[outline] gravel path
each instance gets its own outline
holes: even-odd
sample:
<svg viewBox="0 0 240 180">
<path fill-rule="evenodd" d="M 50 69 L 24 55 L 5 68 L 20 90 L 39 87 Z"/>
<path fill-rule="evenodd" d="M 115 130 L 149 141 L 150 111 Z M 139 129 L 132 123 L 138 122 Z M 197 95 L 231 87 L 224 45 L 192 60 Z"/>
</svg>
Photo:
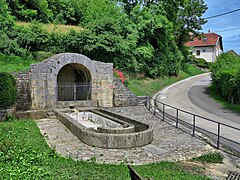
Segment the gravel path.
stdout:
<svg viewBox="0 0 240 180">
<path fill-rule="evenodd" d="M 50 147 L 55 148 L 58 153 L 62 155 L 71 157 L 76 160 L 95 161 L 101 163 L 112 163 L 117 164 L 121 163 L 144 164 L 165 160 L 176 161 L 189 159 L 191 158 L 213 150 L 214 149 L 203 141 L 193 137 L 160 120 L 153 115 L 143 106 L 135 106 L 133 107 L 109 108 L 107 110 L 150 125 L 150 126 L 154 127 L 154 139 L 152 143 L 142 147 L 127 149 L 107 149 L 89 146 L 83 143 L 64 126 L 61 122 L 56 119 L 42 119 L 37 121 L 38 126 L 48 143 Z"/>
</svg>

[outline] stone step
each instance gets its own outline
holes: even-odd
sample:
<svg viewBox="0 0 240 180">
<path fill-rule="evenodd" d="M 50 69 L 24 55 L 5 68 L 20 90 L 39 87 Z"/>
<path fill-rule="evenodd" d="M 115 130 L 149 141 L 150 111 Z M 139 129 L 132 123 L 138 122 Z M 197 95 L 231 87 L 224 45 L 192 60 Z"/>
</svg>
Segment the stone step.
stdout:
<svg viewBox="0 0 240 180">
<path fill-rule="evenodd" d="M 57 119 L 57 117 L 55 116 L 49 116 L 48 119 Z"/>
<path fill-rule="evenodd" d="M 55 116 L 55 113 L 52 111 L 48 111 L 47 114 L 49 116 Z"/>
<path fill-rule="evenodd" d="M 48 119 L 57 119 L 57 118 L 54 112 L 52 111 L 48 111 L 47 113 Z"/>
</svg>

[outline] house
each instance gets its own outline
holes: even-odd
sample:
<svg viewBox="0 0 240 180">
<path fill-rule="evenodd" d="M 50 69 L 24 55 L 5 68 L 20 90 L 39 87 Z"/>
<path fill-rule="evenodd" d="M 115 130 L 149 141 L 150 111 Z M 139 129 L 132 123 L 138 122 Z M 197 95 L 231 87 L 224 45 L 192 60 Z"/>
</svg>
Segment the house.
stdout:
<svg viewBox="0 0 240 180">
<path fill-rule="evenodd" d="M 233 50 L 232 50 L 228 51 L 228 52 L 233 54 L 237 56 L 240 56 L 240 54 L 238 54 Z"/>
<path fill-rule="evenodd" d="M 215 62 L 216 58 L 223 50 L 222 37 L 219 35 L 215 33 L 211 33 L 209 30 L 209 32 L 204 34 L 202 38 L 195 38 L 184 45 L 191 47 L 192 47 L 192 54 L 196 56 L 195 57 L 204 59 L 208 62 Z"/>
</svg>

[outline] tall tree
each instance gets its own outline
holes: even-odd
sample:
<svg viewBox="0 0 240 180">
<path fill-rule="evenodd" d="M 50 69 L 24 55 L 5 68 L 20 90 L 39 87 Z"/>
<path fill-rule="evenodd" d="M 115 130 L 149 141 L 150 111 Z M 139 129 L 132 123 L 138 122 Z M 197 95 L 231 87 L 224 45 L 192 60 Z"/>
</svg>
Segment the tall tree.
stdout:
<svg viewBox="0 0 240 180">
<path fill-rule="evenodd" d="M 129 13 L 130 15 L 131 10 L 138 5 L 139 5 L 143 8 L 144 7 L 149 7 L 154 4 L 160 7 L 161 7 L 162 14 L 166 16 L 169 21 L 173 23 L 174 27 L 175 34 L 177 38 L 177 44 L 182 47 L 184 43 L 188 41 L 190 31 L 192 33 L 197 33 L 201 28 L 204 23 L 207 21 L 203 19 L 202 16 L 205 12 L 207 10 L 207 6 L 204 2 L 204 0 L 119 0 L 120 4 L 122 3 L 124 8 L 128 15 Z"/>
</svg>

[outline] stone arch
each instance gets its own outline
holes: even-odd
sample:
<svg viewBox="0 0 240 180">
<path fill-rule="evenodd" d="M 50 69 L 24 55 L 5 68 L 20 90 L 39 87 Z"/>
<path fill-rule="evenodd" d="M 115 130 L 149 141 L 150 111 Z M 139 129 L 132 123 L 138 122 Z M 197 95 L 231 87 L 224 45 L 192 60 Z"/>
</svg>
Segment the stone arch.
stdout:
<svg viewBox="0 0 240 180">
<path fill-rule="evenodd" d="M 81 64 L 75 63 L 70 63 L 62 67 L 58 73 L 57 78 L 57 100 L 60 101 L 73 101 L 86 100 L 90 100 L 91 98 L 91 75 L 89 71 L 86 67 Z"/>
<path fill-rule="evenodd" d="M 31 65 L 30 72 L 31 95 L 32 105 L 31 109 L 44 109 L 56 107 L 68 107 L 68 105 L 77 102 L 71 101 L 63 101 L 64 103 L 59 104 L 58 97 L 58 80 L 59 76 L 63 82 L 63 78 L 60 77 L 62 73 L 66 73 L 67 69 L 71 67 L 74 69 L 70 73 L 74 74 L 74 70 L 76 75 L 80 77 L 80 79 L 74 78 L 68 80 L 79 82 L 90 82 L 91 88 L 91 96 L 90 100 L 80 100 L 79 104 L 75 105 L 87 106 L 89 105 L 93 106 L 108 107 L 112 107 L 113 103 L 113 67 L 112 63 L 105 63 L 97 61 L 92 60 L 85 56 L 80 54 L 74 53 L 62 53 L 53 56 L 39 63 Z"/>
</svg>

